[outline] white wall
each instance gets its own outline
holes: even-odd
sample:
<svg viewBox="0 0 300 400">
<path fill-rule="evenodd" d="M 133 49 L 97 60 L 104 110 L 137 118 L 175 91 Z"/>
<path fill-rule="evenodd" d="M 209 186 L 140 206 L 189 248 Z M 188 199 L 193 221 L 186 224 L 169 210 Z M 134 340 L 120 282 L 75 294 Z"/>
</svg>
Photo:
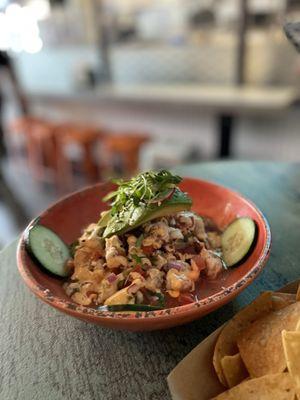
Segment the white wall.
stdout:
<svg viewBox="0 0 300 400">
<path fill-rule="evenodd" d="M 72 47 L 71 46 L 53 49 L 44 49 L 40 52 L 36 54 L 21 53 L 15 58 L 15 62 L 21 82 L 25 90 L 32 92 L 42 92 L 59 94 L 72 91 L 75 86 L 75 79 L 76 71 L 86 64 L 96 67 L 100 64 L 100 57 L 95 47 L 91 46 L 84 46 Z"/>
</svg>

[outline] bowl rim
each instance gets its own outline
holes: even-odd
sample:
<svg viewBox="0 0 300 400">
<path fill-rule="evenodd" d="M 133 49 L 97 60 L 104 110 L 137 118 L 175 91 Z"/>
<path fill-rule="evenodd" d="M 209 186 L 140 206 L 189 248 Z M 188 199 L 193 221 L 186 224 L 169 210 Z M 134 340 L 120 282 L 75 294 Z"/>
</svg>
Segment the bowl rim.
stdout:
<svg viewBox="0 0 300 400">
<path fill-rule="evenodd" d="M 175 316 L 183 315 L 187 316 L 194 313 L 201 308 L 204 309 L 210 309 L 215 304 L 223 305 L 229 301 L 243 290 L 259 275 L 269 258 L 271 246 L 271 231 L 267 219 L 261 210 L 250 200 L 237 191 L 219 184 L 212 181 L 185 176 L 182 181 L 190 180 L 198 183 L 200 182 L 210 186 L 214 186 L 238 196 L 257 212 L 261 219 L 265 231 L 266 239 L 261 253 L 259 257 L 247 273 L 231 285 L 207 297 L 188 304 L 175 307 L 152 311 L 115 312 L 109 311 L 102 311 L 89 307 L 80 305 L 52 294 L 50 290 L 38 283 L 30 271 L 26 268 L 25 253 L 26 253 L 24 235 L 26 231 L 37 219 L 76 195 L 108 184 L 110 182 L 102 182 L 87 186 L 81 189 L 71 193 L 61 198 L 52 204 L 37 217 L 32 220 L 27 226 L 22 234 L 18 243 L 17 252 L 17 263 L 19 272 L 24 281 L 31 291 L 38 297 L 45 302 L 61 311 L 72 315 L 78 318 L 91 317 L 98 320 L 107 319 L 122 320 L 128 324 L 133 323 L 138 319 L 152 318 L 159 319 L 169 319 Z"/>
</svg>

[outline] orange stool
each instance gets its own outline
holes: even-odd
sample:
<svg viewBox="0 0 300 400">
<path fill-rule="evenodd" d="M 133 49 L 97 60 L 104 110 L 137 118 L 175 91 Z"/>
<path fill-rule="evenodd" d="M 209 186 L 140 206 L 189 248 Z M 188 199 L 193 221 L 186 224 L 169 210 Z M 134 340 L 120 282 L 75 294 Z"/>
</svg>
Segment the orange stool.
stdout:
<svg viewBox="0 0 300 400">
<path fill-rule="evenodd" d="M 22 136 L 22 145 L 25 150 L 25 160 L 31 171 L 34 178 L 38 181 L 53 182 L 58 186 L 57 155 L 54 134 L 54 125 L 40 118 L 32 116 L 24 116 L 13 121 L 9 128 L 10 140 L 12 135 L 18 136 Z M 9 155 L 14 159 L 14 165 L 21 164 L 18 155 L 18 151 L 12 145 L 9 151 Z M 22 166 L 24 169 L 24 162 Z"/>
<path fill-rule="evenodd" d="M 8 135 L 6 135 L 6 139 L 8 147 L 8 153 L 9 157 L 13 160 L 13 165 L 18 165 L 23 168 L 25 163 L 28 163 L 28 135 L 30 131 L 30 126 L 34 121 L 38 121 L 38 119 L 34 117 L 30 116 L 24 116 L 15 119 L 9 124 L 8 129 Z"/>
<path fill-rule="evenodd" d="M 136 173 L 138 169 L 139 160 L 139 156 L 140 150 L 143 145 L 149 141 L 149 136 L 142 134 L 137 134 L 124 132 L 124 133 L 113 134 L 105 137 L 103 141 L 103 145 L 107 153 L 109 165 L 113 165 L 113 161 L 118 158 L 122 164 L 122 174 L 127 175 L 132 175 Z"/>
<path fill-rule="evenodd" d="M 98 166 L 94 160 L 93 149 L 98 144 L 99 140 L 103 137 L 104 133 L 101 129 L 93 127 L 79 126 L 72 124 L 61 124 L 55 128 L 55 136 L 58 149 L 58 161 L 61 178 L 63 180 L 63 184 L 69 188 L 74 186 L 72 159 L 68 156 L 67 151 L 68 147 L 75 146 L 79 149 L 82 154 L 80 163 L 81 169 L 89 182 L 92 183 L 96 181 L 99 177 Z"/>
<path fill-rule="evenodd" d="M 27 132 L 27 149 L 29 166 L 35 179 L 39 181 L 52 182 L 60 189 L 60 176 L 58 168 L 58 153 L 55 135 L 55 125 L 46 121 L 36 119 L 28 121 Z"/>
</svg>

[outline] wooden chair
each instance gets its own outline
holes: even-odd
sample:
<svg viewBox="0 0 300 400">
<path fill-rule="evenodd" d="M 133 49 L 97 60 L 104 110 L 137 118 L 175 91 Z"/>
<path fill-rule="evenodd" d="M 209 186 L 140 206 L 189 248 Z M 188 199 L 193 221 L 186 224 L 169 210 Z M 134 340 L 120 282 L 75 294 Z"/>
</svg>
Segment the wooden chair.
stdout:
<svg viewBox="0 0 300 400">
<path fill-rule="evenodd" d="M 112 167 L 117 163 L 115 162 L 120 163 L 120 173 L 126 176 L 130 176 L 136 173 L 138 169 L 139 165 L 139 159 L 140 151 L 142 146 L 149 141 L 149 136 L 142 134 L 127 132 L 118 132 L 105 137 L 103 140 L 103 145 L 106 155 L 110 169 Z"/>
<path fill-rule="evenodd" d="M 58 163 L 60 174 L 60 178 L 65 186 L 69 188 L 74 188 L 74 170 L 73 166 L 74 162 L 68 153 L 68 148 L 75 146 L 81 154 L 79 165 L 81 171 L 90 184 L 94 182 L 99 178 L 99 169 L 97 165 L 93 151 L 98 144 L 100 140 L 104 136 L 104 132 L 99 128 L 84 126 L 79 126 L 74 124 L 66 123 L 57 126 L 55 130 L 55 136 L 57 145 Z"/>
<path fill-rule="evenodd" d="M 99 169 L 94 160 L 93 151 L 99 140 L 105 133 L 98 128 L 87 126 L 80 126 L 69 123 L 63 123 L 59 124 L 32 117 L 25 117 L 14 121 L 11 125 L 12 132 L 22 132 L 26 140 L 27 160 L 30 170 L 34 178 L 39 182 L 52 182 L 61 193 L 74 188 L 74 175 L 73 160 L 68 154 L 68 148 L 75 145 L 82 154 L 78 162 L 80 170 L 87 181 L 91 183 L 96 181 L 99 176 Z"/>
<path fill-rule="evenodd" d="M 29 121 L 27 129 L 27 143 L 28 163 L 34 178 L 40 182 L 47 182 L 54 183 L 58 190 L 61 190 L 60 182 L 61 184 L 58 166 L 58 151 L 55 136 L 55 124 L 42 120 L 36 119 Z"/>
<path fill-rule="evenodd" d="M 13 147 L 16 140 L 11 140 L 12 144 L 9 148 L 9 155 L 12 159 L 14 165 L 20 165 L 23 169 L 27 164 L 33 176 L 39 182 L 45 181 L 53 183 L 58 186 L 57 156 L 57 152 L 54 134 L 55 125 L 41 118 L 33 116 L 26 116 L 15 119 L 10 125 L 9 130 L 10 140 L 13 134 L 14 135 L 22 138 L 23 154 L 24 161 L 20 162 L 20 150 Z"/>
<path fill-rule="evenodd" d="M 38 119 L 32 116 L 23 116 L 13 120 L 9 125 L 6 134 L 6 141 L 8 149 L 8 156 L 11 160 L 14 166 L 18 166 L 20 169 L 26 167 L 28 164 L 28 157 L 29 159 L 28 150 L 28 137 L 30 130 L 31 125 L 34 121 L 38 121 Z"/>
</svg>

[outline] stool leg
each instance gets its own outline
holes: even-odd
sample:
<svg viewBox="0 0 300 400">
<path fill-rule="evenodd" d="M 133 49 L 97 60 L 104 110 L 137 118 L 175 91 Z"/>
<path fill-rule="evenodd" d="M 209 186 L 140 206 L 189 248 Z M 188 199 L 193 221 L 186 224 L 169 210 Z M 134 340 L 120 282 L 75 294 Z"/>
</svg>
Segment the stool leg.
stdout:
<svg viewBox="0 0 300 400">
<path fill-rule="evenodd" d="M 39 142 L 39 141 L 30 138 L 27 143 L 29 168 L 31 169 L 33 177 L 36 181 L 40 182 L 40 181 L 42 174 L 41 168 L 42 162 L 41 163 L 42 155 L 42 148 Z"/>
<path fill-rule="evenodd" d="M 63 192 L 72 190 L 74 188 L 74 184 L 72 166 L 71 162 L 67 158 L 64 154 L 62 148 L 60 148 L 57 152 L 57 181 L 59 190 Z"/>
<path fill-rule="evenodd" d="M 97 168 L 95 164 L 92 160 L 92 144 L 87 142 L 84 146 L 84 153 L 83 168 L 86 175 L 88 179 L 91 183 L 95 182 L 97 179 Z"/>
</svg>

